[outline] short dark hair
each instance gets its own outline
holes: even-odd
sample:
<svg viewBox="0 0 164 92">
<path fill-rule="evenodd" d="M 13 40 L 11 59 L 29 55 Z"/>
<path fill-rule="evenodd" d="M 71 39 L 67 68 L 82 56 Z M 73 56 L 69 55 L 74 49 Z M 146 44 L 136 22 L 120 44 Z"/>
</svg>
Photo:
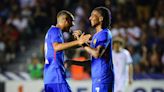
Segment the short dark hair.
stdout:
<svg viewBox="0 0 164 92">
<path fill-rule="evenodd" d="M 62 15 L 67 16 L 65 17 L 73 21 L 74 19 L 74 18 L 73 14 L 66 10 L 64 10 L 60 11 L 57 15 L 57 19 L 59 16 L 64 16 Z"/>
<path fill-rule="evenodd" d="M 95 10 L 99 12 L 103 18 L 102 27 L 103 28 L 109 28 L 111 23 L 111 13 L 109 9 L 105 7 L 98 7 L 93 10 Z"/>
</svg>

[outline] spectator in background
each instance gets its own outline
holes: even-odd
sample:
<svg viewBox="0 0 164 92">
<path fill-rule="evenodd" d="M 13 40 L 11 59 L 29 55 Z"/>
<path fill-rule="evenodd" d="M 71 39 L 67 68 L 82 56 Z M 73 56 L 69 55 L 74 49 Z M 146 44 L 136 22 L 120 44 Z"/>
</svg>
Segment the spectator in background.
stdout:
<svg viewBox="0 0 164 92">
<path fill-rule="evenodd" d="M 114 25 L 113 23 L 113 28 L 111 29 L 112 35 L 113 37 L 117 37 L 117 36 L 121 37 L 126 38 L 125 28 L 121 27 L 120 23 L 115 23 Z"/>
<path fill-rule="evenodd" d="M 131 55 L 133 60 L 133 64 L 135 65 L 140 63 L 142 57 L 138 50 L 133 47 L 132 45 L 129 45 L 125 48 L 127 48 Z"/>
<path fill-rule="evenodd" d="M 148 73 L 149 69 L 149 64 L 147 56 L 147 52 L 148 52 L 146 47 L 144 46 L 142 46 L 142 52 L 141 56 L 142 56 L 138 63 L 136 64 L 134 64 L 134 73 L 138 74 L 136 73 L 139 72 L 143 74 L 146 73 Z M 138 65 L 139 65 L 139 66 L 138 67 Z M 138 70 L 138 68 L 139 68 L 139 69 Z"/>
<path fill-rule="evenodd" d="M 6 25 L 4 31 L 5 34 L 3 34 L 7 37 L 5 38 L 6 44 L 6 50 L 5 48 L 6 56 L 6 61 L 9 62 L 13 61 L 15 59 L 16 55 L 17 47 L 18 43 L 17 42 L 19 39 L 19 33 L 16 28 L 15 26 L 11 25 Z"/>
<path fill-rule="evenodd" d="M 36 3 L 36 4 L 32 11 L 33 11 L 33 16 L 32 14 L 35 24 L 34 22 L 35 26 L 34 24 L 35 28 L 36 28 L 34 33 L 35 33 L 37 37 L 39 33 L 44 33 L 45 29 L 50 23 L 47 11 L 48 9 L 47 5 L 48 7 L 48 5 L 46 0 L 37 0 Z"/>
<path fill-rule="evenodd" d="M 154 11 L 154 16 L 150 19 L 149 24 L 150 27 L 154 29 L 156 29 L 158 27 L 163 25 L 162 20 L 162 16 L 157 10 L 155 13 Z"/>
<path fill-rule="evenodd" d="M 150 73 L 162 73 L 162 66 L 163 68 L 162 63 L 160 60 L 159 54 L 157 53 L 157 49 L 155 43 L 152 48 L 152 54 L 151 54 L 149 59 L 150 63 L 150 65 L 149 69 Z"/>
<path fill-rule="evenodd" d="M 31 64 L 28 65 L 28 72 L 29 72 L 32 79 L 38 79 L 42 78 L 43 74 L 42 72 L 43 70 L 43 66 L 40 62 L 38 58 L 38 56 L 37 58 L 36 56 L 32 58 L 32 60 Z"/>
<path fill-rule="evenodd" d="M 124 44 L 123 39 L 119 37 L 115 37 L 113 41 L 113 48 L 112 52 L 113 62 L 114 67 L 115 79 L 114 92 L 127 92 L 124 90 L 128 87 L 127 86 L 132 84 L 133 76 L 132 58 L 128 50 L 124 49 Z"/>
<path fill-rule="evenodd" d="M 5 55 L 5 51 L 6 45 L 3 40 L 3 33 L 1 29 L 0 30 L 0 65 L 3 65 L 1 64 L 3 63 L 7 63 L 3 61 L 6 60 L 4 59 Z M 0 67 L 1 67 L 1 66 L 0 66 Z"/>
<path fill-rule="evenodd" d="M 148 19 L 150 15 L 149 12 L 150 14 L 150 5 L 152 0 L 136 0 L 137 5 L 136 9 L 137 7 L 137 16 L 138 20 L 144 20 L 142 19 L 147 20 L 148 20 Z"/>
<path fill-rule="evenodd" d="M 22 8 L 29 7 L 33 7 L 35 4 L 37 0 L 19 0 L 20 6 Z"/>
<path fill-rule="evenodd" d="M 25 30 L 26 32 L 26 30 L 28 26 L 28 19 L 24 17 L 17 12 L 13 12 L 17 14 L 12 15 L 7 21 L 7 24 L 11 24 L 15 26 L 18 30 L 19 32 L 23 33 Z"/>
<path fill-rule="evenodd" d="M 140 43 L 141 31 L 140 27 L 139 27 L 135 24 L 136 23 L 131 20 L 128 21 L 129 27 L 127 29 L 128 39 L 128 43 L 126 44 L 131 45 L 135 47 L 138 47 Z"/>
<path fill-rule="evenodd" d="M 164 75 L 164 51 L 161 57 L 162 64 L 163 66 L 162 72 Z"/>
</svg>

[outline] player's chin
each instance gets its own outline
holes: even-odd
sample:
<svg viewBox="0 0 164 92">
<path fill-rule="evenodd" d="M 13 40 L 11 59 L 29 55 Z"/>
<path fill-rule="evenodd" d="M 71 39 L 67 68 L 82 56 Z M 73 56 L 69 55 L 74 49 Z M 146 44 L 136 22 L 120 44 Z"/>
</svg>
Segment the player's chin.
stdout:
<svg viewBox="0 0 164 92">
<path fill-rule="evenodd" d="M 91 22 L 91 26 L 94 27 L 96 27 L 97 23 L 93 22 Z"/>
<path fill-rule="evenodd" d="M 96 24 L 92 24 L 92 27 L 96 27 Z"/>
<path fill-rule="evenodd" d="M 93 23 L 91 23 L 91 26 L 94 27 L 96 25 Z"/>
</svg>

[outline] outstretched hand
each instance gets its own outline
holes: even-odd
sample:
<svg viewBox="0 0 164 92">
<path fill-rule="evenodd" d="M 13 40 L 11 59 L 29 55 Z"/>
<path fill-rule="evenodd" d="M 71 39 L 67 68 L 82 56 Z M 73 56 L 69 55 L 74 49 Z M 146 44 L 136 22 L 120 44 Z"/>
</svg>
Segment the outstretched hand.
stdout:
<svg viewBox="0 0 164 92">
<path fill-rule="evenodd" d="M 84 33 L 79 37 L 77 39 L 79 43 L 79 45 L 81 45 L 85 43 L 89 42 L 89 40 L 91 36 L 92 35 L 88 34 L 84 35 Z"/>
<path fill-rule="evenodd" d="M 82 34 L 81 30 L 77 30 L 73 32 L 73 34 L 74 38 L 79 39 L 80 35 L 82 35 Z"/>
</svg>

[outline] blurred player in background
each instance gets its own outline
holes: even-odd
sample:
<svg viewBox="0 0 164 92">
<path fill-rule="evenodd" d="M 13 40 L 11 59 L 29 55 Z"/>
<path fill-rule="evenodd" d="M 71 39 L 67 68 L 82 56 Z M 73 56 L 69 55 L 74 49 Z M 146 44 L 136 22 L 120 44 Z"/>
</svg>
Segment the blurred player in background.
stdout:
<svg viewBox="0 0 164 92">
<path fill-rule="evenodd" d="M 63 10 L 64 11 L 60 11 L 57 15 L 57 22 L 56 26 L 51 26 L 46 35 L 45 40 L 45 61 L 44 72 L 44 76 L 45 92 L 71 92 L 70 88 L 67 83 L 65 79 L 66 78 L 64 64 L 64 51 L 62 51 L 71 47 L 76 46 L 83 44 L 83 43 L 88 41 L 90 37 L 90 35 L 86 35 L 82 34 L 78 40 L 70 42 L 64 43 L 62 32 L 63 31 L 69 31 L 70 28 L 73 24 L 74 17 L 73 16 L 70 12 Z"/>
<path fill-rule="evenodd" d="M 126 89 L 129 83 L 130 85 L 132 84 L 133 74 L 132 62 L 132 58 L 128 50 L 127 50 L 123 48 L 124 46 L 124 42 L 122 38 L 118 37 L 117 37 L 113 39 L 113 49 L 112 53 L 113 57 L 114 70 L 115 74 L 115 79 L 114 92 L 126 92 Z"/>
<path fill-rule="evenodd" d="M 112 59 L 112 36 L 110 31 L 109 28 L 111 21 L 111 14 L 109 10 L 107 8 L 103 7 L 98 7 L 93 10 L 89 19 L 91 23 L 91 26 L 95 28 L 96 32 L 93 37 L 90 46 L 84 45 L 83 45 L 85 50 L 92 56 L 91 64 L 91 68 L 92 84 L 92 92 L 113 92 L 114 82 L 113 64 Z M 74 32 L 74 34 L 78 39 L 78 36 L 80 32 Z M 81 63 L 86 63 L 84 62 L 79 62 L 79 66 L 80 64 Z M 78 64 L 78 62 L 74 62 L 74 64 Z"/>
</svg>

